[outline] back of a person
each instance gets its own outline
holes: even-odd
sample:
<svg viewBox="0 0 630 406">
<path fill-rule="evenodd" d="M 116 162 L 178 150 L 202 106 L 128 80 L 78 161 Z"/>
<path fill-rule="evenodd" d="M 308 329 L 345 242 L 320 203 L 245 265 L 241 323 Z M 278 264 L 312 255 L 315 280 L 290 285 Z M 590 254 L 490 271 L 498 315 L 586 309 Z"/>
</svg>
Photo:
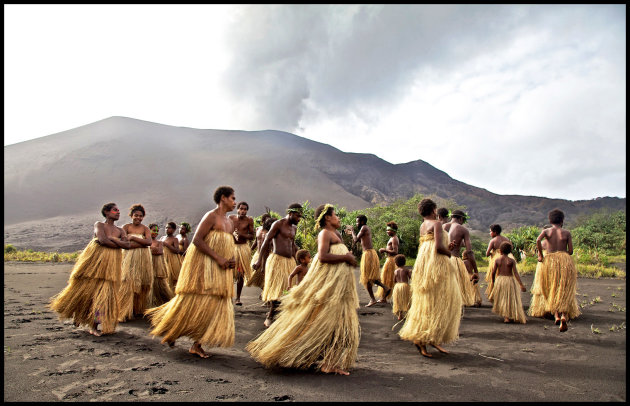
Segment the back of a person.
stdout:
<svg viewBox="0 0 630 406">
<path fill-rule="evenodd" d="M 502 255 L 494 262 L 496 263 L 498 267 L 497 272 L 497 276 L 513 276 L 512 265 L 514 261 L 506 255 Z"/>
<path fill-rule="evenodd" d="M 553 228 L 548 231 L 548 252 L 556 252 L 558 251 L 563 252 L 567 252 L 567 247 L 569 236 L 569 231 L 561 228 Z"/>
</svg>

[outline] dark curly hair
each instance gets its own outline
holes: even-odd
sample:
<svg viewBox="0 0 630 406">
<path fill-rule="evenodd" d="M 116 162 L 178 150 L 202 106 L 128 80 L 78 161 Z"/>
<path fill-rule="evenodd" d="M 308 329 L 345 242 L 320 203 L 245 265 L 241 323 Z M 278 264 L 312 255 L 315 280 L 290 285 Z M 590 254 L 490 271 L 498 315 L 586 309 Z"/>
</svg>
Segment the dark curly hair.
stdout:
<svg viewBox="0 0 630 406">
<path fill-rule="evenodd" d="M 365 215 L 361 214 L 355 217 L 359 220 L 360 224 L 364 224 L 363 225 L 367 224 L 368 219 L 367 218 Z"/>
<path fill-rule="evenodd" d="M 249 210 L 249 206 L 247 202 L 243 201 L 242 201 L 238 203 L 237 204 L 237 210 L 242 205 L 246 206 L 247 210 Z"/>
<path fill-rule="evenodd" d="M 159 225 L 156 223 L 152 223 L 148 225 L 148 227 L 152 232 L 152 228 L 154 227 L 158 227 L 158 231 L 159 229 Z"/>
<path fill-rule="evenodd" d="M 436 209 L 437 205 L 433 200 L 426 198 L 419 203 L 418 207 L 419 213 L 420 211 L 421 216 L 425 217 L 428 216 Z"/>
<path fill-rule="evenodd" d="M 405 255 L 401 254 L 399 254 L 394 257 L 395 264 L 399 267 L 401 267 L 405 265 L 406 261 L 406 259 Z"/>
<path fill-rule="evenodd" d="M 217 204 L 221 201 L 221 197 L 223 196 L 230 197 L 233 193 L 234 195 L 234 189 L 230 186 L 219 186 L 215 191 L 213 197 L 215 203 Z"/>
<path fill-rule="evenodd" d="M 392 221 L 391 221 L 386 224 L 386 225 L 397 231 L 398 230 L 398 226 L 396 222 Z"/>
<path fill-rule="evenodd" d="M 548 214 L 548 218 L 551 224 L 562 224 L 564 220 L 564 213 L 559 209 L 553 209 L 555 210 L 551 210 Z"/>
<path fill-rule="evenodd" d="M 308 250 L 304 249 L 301 249 L 296 252 L 296 258 L 299 263 L 303 257 L 304 258 L 308 255 L 310 255 L 310 253 Z"/>
<path fill-rule="evenodd" d="M 191 227 L 189 223 L 185 222 L 182 222 L 181 225 L 185 227 L 187 233 L 189 233 L 191 231 Z"/>
<path fill-rule="evenodd" d="M 501 253 L 506 255 L 512 252 L 512 245 L 510 242 L 506 241 L 505 241 L 501 243 L 499 248 Z"/>
<path fill-rule="evenodd" d="M 111 211 L 111 210 L 115 205 L 116 207 L 116 203 L 110 202 L 111 203 L 106 203 L 106 204 L 102 206 L 101 212 L 104 217 L 106 217 L 106 214 L 104 213 Z"/>
<path fill-rule="evenodd" d="M 437 210 L 437 215 L 442 218 L 448 218 L 448 216 L 449 210 L 443 207 Z"/>
<path fill-rule="evenodd" d="M 131 217 L 135 211 L 139 211 L 142 213 L 143 217 L 146 215 L 144 207 L 140 204 L 135 204 L 131 206 L 129 210 L 129 216 Z"/>
<path fill-rule="evenodd" d="M 174 230 L 178 229 L 177 228 L 177 226 L 175 222 L 169 222 L 168 221 L 167 226 L 173 229 Z"/>
<path fill-rule="evenodd" d="M 500 235 L 502 231 L 502 227 L 498 224 L 493 224 L 490 226 L 490 230 L 498 235 Z"/>
</svg>

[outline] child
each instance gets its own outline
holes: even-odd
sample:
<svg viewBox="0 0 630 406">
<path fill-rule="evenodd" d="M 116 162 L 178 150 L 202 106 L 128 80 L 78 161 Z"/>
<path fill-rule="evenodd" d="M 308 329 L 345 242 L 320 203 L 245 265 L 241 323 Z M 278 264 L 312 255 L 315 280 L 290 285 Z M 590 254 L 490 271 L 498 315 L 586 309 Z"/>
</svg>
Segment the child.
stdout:
<svg viewBox="0 0 630 406">
<path fill-rule="evenodd" d="M 493 284 L 491 276 L 494 260 L 501 256 L 500 247 L 501 243 L 506 242 L 510 242 L 509 239 L 501 235 L 502 227 L 498 224 L 492 224 L 490 227 L 490 234 L 491 238 L 486 252 L 486 256 L 489 257 L 488 271 L 486 274 L 485 280 L 488 284 L 485 293 L 488 298 L 492 303 L 491 294 L 493 288 Z M 510 258 L 514 259 L 511 253 Z"/>
<path fill-rule="evenodd" d="M 398 320 L 402 320 L 403 317 L 409 309 L 410 306 L 411 296 L 409 281 L 411 274 L 411 270 L 405 268 L 406 258 L 403 254 L 399 254 L 394 257 L 396 267 L 398 268 L 394 271 L 394 280 L 395 284 L 393 290 L 392 297 L 393 303 L 392 312 L 397 316 Z"/>
<path fill-rule="evenodd" d="M 474 307 L 481 307 L 482 302 L 482 298 L 480 293 L 479 284 L 478 286 L 479 276 L 478 271 L 475 263 L 473 266 L 471 259 L 474 255 L 473 250 L 465 250 L 462 255 L 462 259 L 469 275 L 472 283 L 472 290 L 474 294 Z"/>
<path fill-rule="evenodd" d="M 150 248 L 152 256 L 153 277 L 154 282 L 152 292 L 152 298 L 151 302 L 153 306 L 159 306 L 169 301 L 174 295 L 169 283 L 169 275 L 166 264 L 164 254 L 163 242 L 157 239 L 159 231 L 159 226 L 155 223 L 153 223 L 148 226 L 151 231 L 152 242 Z"/>
<path fill-rule="evenodd" d="M 503 241 L 500 246 L 501 256 L 495 259 L 492 270 L 491 277 L 494 286 L 490 296 L 494 303 L 491 311 L 504 317 L 504 323 L 515 322 L 526 323 L 526 317 L 523 309 L 521 297 L 517 283 L 520 285 L 520 291 L 525 292 L 526 288 L 522 283 L 516 267 L 516 261 L 512 258 L 508 257 L 512 250 L 512 246 L 509 242 Z"/>
<path fill-rule="evenodd" d="M 576 317 L 580 314 L 576 297 L 577 270 L 572 258 L 573 250 L 571 232 L 562 228 L 565 213 L 558 209 L 554 209 L 547 214 L 552 227 L 543 230 L 537 239 L 538 261 L 542 263 L 540 271 L 540 285 L 546 301 L 546 310 L 554 315 L 556 324 L 560 324 L 560 332 L 568 331 L 567 320 Z M 543 256 L 543 249 L 542 242 L 543 238 L 547 240 L 547 254 Z"/>
<path fill-rule="evenodd" d="M 296 258 L 299 263 L 294 269 L 291 273 L 288 278 L 288 289 L 290 289 L 293 285 L 292 281 L 294 276 L 298 279 L 297 280 L 296 286 L 301 282 L 306 275 L 308 271 L 308 266 L 311 260 L 311 256 L 308 250 L 301 249 L 296 252 Z"/>
<path fill-rule="evenodd" d="M 166 228 L 166 236 L 162 237 L 163 247 L 166 248 L 163 255 L 167 268 L 167 272 L 169 276 L 169 284 L 173 293 L 175 290 L 183 259 L 179 247 L 179 242 L 174 234 L 177 227 L 174 222 L 168 222 Z"/>
</svg>

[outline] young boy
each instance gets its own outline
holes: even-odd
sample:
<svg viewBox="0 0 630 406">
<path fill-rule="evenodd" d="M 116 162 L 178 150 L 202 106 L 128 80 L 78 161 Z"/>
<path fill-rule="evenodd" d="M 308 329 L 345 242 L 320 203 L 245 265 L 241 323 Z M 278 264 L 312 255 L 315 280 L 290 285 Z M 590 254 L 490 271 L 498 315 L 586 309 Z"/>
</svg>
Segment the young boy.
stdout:
<svg viewBox="0 0 630 406">
<path fill-rule="evenodd" d="M 403 254 L 399 254 L 394 257 L 395 264 L 397 267 L 394 272 L 394 282 L 395 282 L 392 295 L 393 304 L 392 308 L 392 312 L 397 316 L 398 320 L 402 320 L 403 317 L 409 309 L 411 298 L 411 292 L 409 282 L 411 275 L 411 270 L 405 268 L 406 258 Z"/>
<path fill-rule="evenodd" d="M 291 273 L 288 278 L 288 290 L 293 286 L 293 277 L 296 276 L 297 280 L 296 286 L 301 282 L 306 275 L 308 271 L 308 266 L 311 260 L 311 256 L 308 250 L 301 249 L 296 252 L 296 258 L 299 263 L 294 269 Z"/>
<path fill-rule="evenodd" d="M 155 223 L 153 223 L 148 226 L 151 231 L 152 242 L 150 248 L 152 256 L 152 262 L 154 282 L 153 285 L 151 302 L 153 306 L 159 306 L 169 301 L 174 295 L 169 283 L 169 275 L 166 264 L 164 254 L 164 246 L 163 241 L 157 239 L 159 232 L 159 226 Z"/>
<path fill-rule="evenodd" d="M 489 257 L 488 272 L 486 273 L 485 280 L 487 283 L 487 287 L 485 292 L 486 296 L 492 303 L 491 294 L 493 287 L 493 283 L 491 277 L 493 266 L 494 260 L 498 258 L 501 254 L 500 251 L 500 247 L 501 243 L 506 242 L 511 243 L 509 239 L 501 235 L 502 227 L 498 224 L 492 224 L 490 227 L 490 234 L 491 238 L 486 252 L 486 256 Z M 511 258 L 514 259 L 514 257 L 510 254 Z"/>
<path fill-rule="evenodd" d="M 576 298 L 577 270 L 572 258 L 573 249 L 571 233 L 562 227 L 564 219 L 564 213 L 558 209 L 554 209 L 547 214 L 552 227 L 542 231 L 536 242 L 538 250 L 538 261 L 542 263 L 540 271 L 540 284 L 546 301 L 547 311 L 554 314 L 556 324 L 560 324 L 560 332 L 568 331 L 567 320 L 576 317 L 580 314 Z M 542 240 L 547 239 L 547 255 L 543 254 Z"/>
<path fill-rule="evenodd" d="M 462 259 L 469 275 L 472 283 L 472 289 L 474 293 L 474 307 L 481 307 L 482 302 L 482 298 L 480 293 L 479 284 L 478 286 L 479 277 L 478 270 L 476 264 L 472 262 L 471 258 L 473 258 L 474 254 L 472 250 L 465 250 L 462 255 Z"/>
<path fill-rule="evenodd" d="M 516 267 L 516 261 L 512 258 L 508 257 L 512 250 L 512 246 L 509 242 L 503 241 L 500 246 L 501 256 L 494 260 L 491 277 L 494 286 L 491 294 L 491 298 L 494 302 L 492 312 L 504 317 L 504 323 L 515 322 L 526 323 L 526 317 L 523 309 L 521 297 L 517 283 L 520 285 L 520 291 L 525 293 L 526 289 L 522 283 Z"/>
</svg>

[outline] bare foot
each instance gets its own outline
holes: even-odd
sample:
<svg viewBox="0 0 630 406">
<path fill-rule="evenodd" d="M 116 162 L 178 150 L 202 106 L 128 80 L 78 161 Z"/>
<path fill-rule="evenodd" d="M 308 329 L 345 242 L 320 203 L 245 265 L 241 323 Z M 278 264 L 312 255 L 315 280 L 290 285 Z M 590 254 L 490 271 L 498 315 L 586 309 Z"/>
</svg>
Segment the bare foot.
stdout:
<svg viewBox="0 0 630 406">
<path fill-rule="evenodd" d="M 567 321 L 566 323 L 566 319 L 564 316 L 561 318 L 560 325 L 560 332 L 564 332 L 568 330 Z"/>
<path fill-rule="evenodd" d="M 376 302 L 379 303 L 385 303 L 385 304 L 387 303 L 386 299 L 380 299 Z"/>
<path fill-rule="evenodd" d="M 89 331 L 90 334 L 95 336 L 99 337 L 103 334 L 96 329 L 91 328 Z"/>
<path fill-rule="evenodd" d="M 398 315 L 397 318 L 398 320 L 402 320 L 402 316 L 400 315 Z"/>
<path fill-rule="evenodd" d="M 341 369 L 335 368 L 331 368 L 322 366 L 320 369 L 322 373 L 331 373 L 343 375 L 349 375 L 349 372 L 345 371 Z"/>
<path fill-rule="evenodd" d="M 367 303 L 366 307 L 370 307 L 376 304 L 377 302 L 374 300 L 370 300 L 368 304 Z"/>
<path fill-rule="evenodd" d="M 510 323 L 510 322 L 509 318 L 505 317 L 503 321 L 505 323 Z"/>
<path fill-rule="evenodd" d="M 235 305 L 240 306 L 242 306 L 242 301 L 241 303 L 240 299 L 236 299 L 235 304 Z"/>
<path fill-rule="evenodd" d="M 449 354 L 449 352 L 439 346 L 440 345 L 430 344 L 440 352 L 445 354 Z"/>
<path fill-rule="evenodd" d="M 193 344 L 193 346 L 189 349 L 189 353 L 198 355 L 199 356 L 202 358 L 209 358 L 210 356 L 209 354 L 205 353 L 201 347 L 202 346 L 197 346 Z"/>
<path fill-rule="evenodd" d="M 429 358 L 430 358 L 434 357 L 426 351 L 426 347 L 425 345 L 421 345 L 415 344 L 415 345 L 421 354 L 422 355 Z"/>
<path fill-rule="evenodd" d="M 272 320 L 268 318 L 266 318 L 264 322 L 264 325 L 267 329 L 272 324 Z"/>
</svg>

